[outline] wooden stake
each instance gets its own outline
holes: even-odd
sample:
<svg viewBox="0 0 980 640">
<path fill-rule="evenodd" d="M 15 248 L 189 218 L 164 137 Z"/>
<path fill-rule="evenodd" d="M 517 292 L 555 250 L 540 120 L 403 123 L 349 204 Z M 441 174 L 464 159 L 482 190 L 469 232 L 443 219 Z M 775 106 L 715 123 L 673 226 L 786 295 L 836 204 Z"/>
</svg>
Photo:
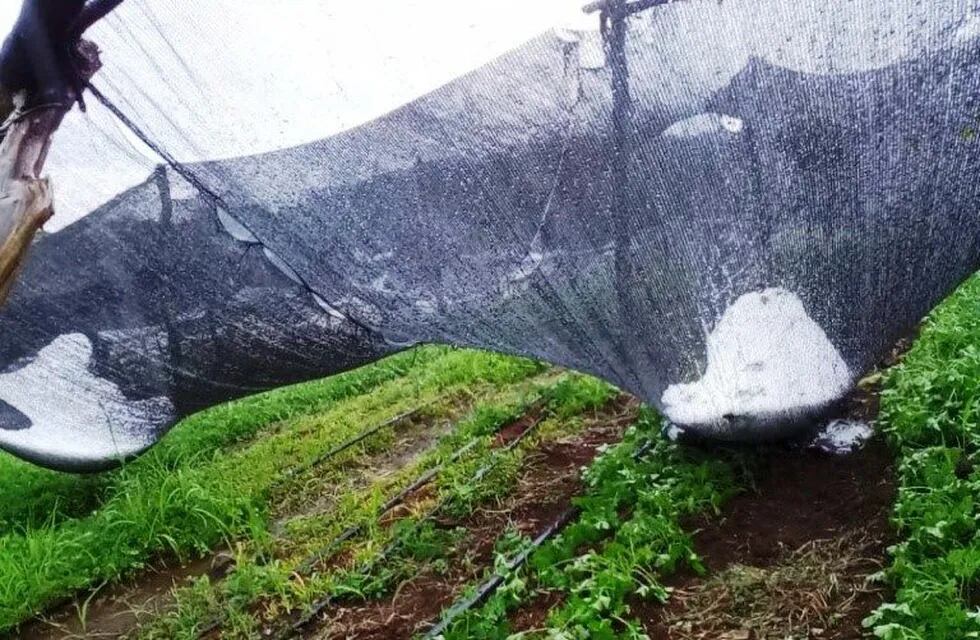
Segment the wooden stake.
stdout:
<svg viewBox="0 0 980 640">
<path fill-rule="evenodd" d="M 14 107 L 12 113 L 7 114 L 4 139 L 0 143 L 0 307 L 5 303 L 35 236 L 54 213 L 52 187 L 49 180 L 40 176 L 54 135 L 71 105 L 55 105 L 36 108 L 22 114 L 18 109 L 27 97 L 22 94 L 0 101 L 0 111 L 6 102 Z M 79 65 L 86 83 L 101 66 L 98 49 L 93 43 L 82 40 L 78 46 Z M 0 87 L 0 94 L 8 94 Z"/>
</svg>

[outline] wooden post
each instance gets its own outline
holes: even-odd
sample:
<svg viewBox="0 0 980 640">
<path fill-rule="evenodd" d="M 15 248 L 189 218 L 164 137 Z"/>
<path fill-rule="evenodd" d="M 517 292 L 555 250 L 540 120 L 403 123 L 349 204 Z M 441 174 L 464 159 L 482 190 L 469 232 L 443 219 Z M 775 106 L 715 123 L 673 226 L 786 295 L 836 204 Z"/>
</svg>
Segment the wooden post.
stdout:
<svg viewBox="0 0 980 640">
<path fill-rule="evenodd" d="M 0 308 L 5 303 L 36 234 L 54 213 L 52 185 L 49 180 L 41 177 L 53 136 L 73 102 L 40 106 L 25 110 L 24 105 L 30 102 L 29 90 L 14 91 L 0 86 L 0 119 L 3 123 L 3 138 L 0 144 Z M 98 47 L 87 40 L 77 40 L 75 44 L 75 62 L 79 76 L 76 80 L 84 86 L 101 66 Z M 104 8 L 104 3 L 99 3 L 100 10 Z"/>
<path fill-rule="evenodd" d="M 57 128 L 63 114 L 53 110 L 45 110 L 30 115 L 11 125 L 0 147 L 0 256 L 0 305 L 4 304 L 35 235 L 53 214 L 53 199 L 50 181 L 38 177 L 50 143 L 50 135 Z"/>
</svg>

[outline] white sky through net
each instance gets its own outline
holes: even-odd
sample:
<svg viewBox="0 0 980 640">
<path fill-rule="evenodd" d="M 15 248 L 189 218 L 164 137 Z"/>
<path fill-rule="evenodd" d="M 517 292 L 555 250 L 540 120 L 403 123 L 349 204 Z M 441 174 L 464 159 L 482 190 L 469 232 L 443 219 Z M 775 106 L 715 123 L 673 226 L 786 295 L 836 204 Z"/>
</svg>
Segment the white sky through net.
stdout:
<svg viewBox="0 0 980 640">
<path fill-rule="evenodd" d="M 259 153 L 307 143 L 372 120 L 480 66 L 553 27 L 595 29 L 598 21 L 581 13 L 582 0 L 504 0 L 492 2 L 460 2 L 456 0 L 424 0 L 379 4 L 333 0 L 284 0 L 276 2 L 128 0 L 88 35 L 102 47 L 105 68 L 96 79 L 146 120 L 161 125 L 151 132 L 183 163 Z M 125 189 L 144 180 L 159 159 L 95 103 L 87 115 L 72 111 L 59 133 L 46 170 L 57 183 L 57 214 L 46 227 L 50 232 L 66 226 Z M 0 30 L 7 33 L 16 18 L 22 0 L 0 0 Z"/>
</svg>

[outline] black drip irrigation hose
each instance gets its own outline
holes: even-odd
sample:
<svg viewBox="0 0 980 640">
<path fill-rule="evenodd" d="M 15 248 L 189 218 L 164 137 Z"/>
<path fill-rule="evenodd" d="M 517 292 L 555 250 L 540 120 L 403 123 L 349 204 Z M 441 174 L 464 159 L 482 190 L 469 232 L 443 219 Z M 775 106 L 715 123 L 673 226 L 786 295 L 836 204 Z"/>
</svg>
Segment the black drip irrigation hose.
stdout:
<svg viewBox="0 0 980 640">
<path fill-rule="evenodd" d="M 273 636 L 276 640 L 286 640 L 297 636 L 321 613 L 335 601 L 335 597 L 331 594 L 313 603 L 308 612 L 290 626 L 277 635 Z M 520 435 L 504 447 L 493 452 L 493 458 L 478 470 L 469 480 L 478 481 L 484 478 L 499 462 L 501 453 L 506 453 L 513 450 L 518 446 L 542 424 L 545 415 L 543 411 Z M 391 542 L 374 558 L 367 562 L 359 569 L 359 573 L 368 574 L 378 565 L 386 560 L 402 543 L 403 538 L 397 538 Z M 422 524 L 430 520 L 446 507 L 451 500 L 451 496 L 446 496 L 441 500 L 420 519 L 415 524 L 412 530 L 417 530 Z"/>
<path fill-rule="evenodd" d="M 448 466 L 454 463 L 471 451 L 483 440 L 484 436 L 478 436 L 457 450 L 445 461 L 421 474 L 416 480 L 393 496 L 382 505 L 373 518 L 374 523 L 395 508 L 414 492 L 428 484 Z M 317 562 L 335 553 L 338 548 L 361 532 L 366 527 L 364 523 L 350 526 L 327 544 L 311 554 L 298 565 L 292 575 L 300 577 L 309 575 Z M 437 400 L 438 398 L 409 412 L 399 415 L 340 445 L 317 460 L 319 464 L 394 422 L 406 419 Z M 519 437 L 505 447 L 503 451 L 510 451 L 543 421 L 543 415 L 537 418 Z M 223 620 L 216 617 L 196 632 L 196 637 L 201 638 L 221 626 Z M 542 409 L 547 401 L 540 395 L 536 400 L 528 404 L 522 413 L 522 417 Z M 367 566 L 368 571 L 398 547 L 393 542 L 381 551 L 380 557 L 370 562 Z M 429 519 L 445 506 L 447 500 L 443 500 L 421 520 L 419 524 Z M 316 613 L 298 624 L 300 629 L 306 625 Z M 301 469 L 295 469 L 295 475 L 315 465 L 309 465 Z M 477 472 L 481 480 L 488 471 L 481 470 Z M 328 601 L 317 612 L 330 605 Z M 496 431 L 498 435 L 502 427 Z"/>
<path fill-rule="evenodd" d="M 544 544 L 558 534 L 581 513 L 578 507 L 573 506 L 568 508 L 550 525 L 535 538 L 530 545 L 519 553 L 508 562 L 503 572 L 496 573 L 480 585 L 473 594 L 454 603 L 431 629 L 423 636 L 423 640 L 434 640 L 447 630 L 456 619 L 470 609 L 484 603 L 507 579 L 511 575 L 525 565 L 532 554 Z M 642 458 L 654 447 L 655 441 L 651 439 L 644 442 L 632 455 L 635 460 Z"/>
<path fill-rule="evenodd" d="M 454 463 L 471 451 L 482 441 L 483 437 L 479 436 L 473 438 L 469 443 L 455 451 L 447 460 L 421 474 L 418 478 L 384 503 L 373 516 L 372 521 L 376 522 L 402 503 L 410 495 L 421 488 L 427 485 L 435 478 L 448 466 Z M 350 526 L 324 546 L 312 553 L 300 563 L 293 574 L 299 576 L 305 576 L 309 574 L 317 562 L 332 555 L 343 544 L 364 530 L 366 524 L 362 523 Z M 539 399 L 529 405 L 523 414 L 526 415 L 538 410 L 543 406 L 544 401 Z"/>
<path fill-rule="evenodd" d="M 650 438 L 643 443 L 633 454 L 633 460 L 639 460 L 652 450 L 656 443 L 657 438 Z"/>
<path fill-rule="evenodd" d="M 388 419 L 332 448 L 306 465 L 291 469 L 276 481 L 271 488 L 274 490 L 290 479 L 319 466 L 384 429 L 396 425 L 417 415 L 424 409 L 439 401 L 443 397 L 437 397 L 408 411 Z M 220 618 L 213 618 L 196 632 L 196 637 L 200 638 L 217 629 L 224 620 Z M 332 544 L 340 544 L 358 531 L 353 531 L 342 541 L 339 536 Z"/>
<path fill-rule="evenodd" d="M 276 488 L 285 482 L 301 474 L 319 466 L 384 429 L 394 426 L 416 416 L 424 409 L 432 405 L 442 398 L 435 398 L 408 411 L 388 419 L 334 447 L 307 464 L 289 470 L 278 480 L 274 483 L 272 488 Z"/>
<path fill-rule="evenodd" d="M 480 438 L 476 438 L 458 450 L 445 462 L 425 472 L 411 484 L 387 501 L 379 508 L 374 517 L 375 521 L 381 518 L 403 502 L 411 494 L 429 483 L 447 466 L 455 462 L 474 448 L 480 442 Z M 344 543 L 348 541 L 364 530 L 365 526 L 363 523 L 350 526 L 328 543 L 311 554 L 299 564 L 293 575 L 303 576 L 308 575 L 319 561 L 330 556 Z"/>
<path fill-rule="evenodd" d="M 511 575 L 525 564 L 533 553 L 549 540 L 559 533 L 578 516 L 580 509 L 576 507 L 569 507 L 550 525 L 539 534 L 528 546 L 509 561 L 504 572 L 496 573 L 479 586 L 472 595 L 456 602 L 448 609 L 443 617 L 423 636 L 423 640 L 433 640 L 446 631 L 455 619 L 470 609 L 485 602 L 507 579 Z"/>
</svg>

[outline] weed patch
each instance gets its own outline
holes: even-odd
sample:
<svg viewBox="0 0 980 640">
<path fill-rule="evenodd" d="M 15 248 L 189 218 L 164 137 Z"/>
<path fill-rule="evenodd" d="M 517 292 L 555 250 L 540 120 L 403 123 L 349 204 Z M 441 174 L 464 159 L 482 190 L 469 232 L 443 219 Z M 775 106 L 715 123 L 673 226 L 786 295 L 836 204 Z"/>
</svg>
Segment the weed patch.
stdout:
<svg viewBox="0 0 980 640">
<path fill-rule="evenodd" d="M 565 412 L 573 401 L 585 411 L 613 396 L 614 390 L 587 377 L 570 374 L 530 377 L 528 386 L 508 385 L 523 378 L 509 374 L 500 376 L 504 389 L 477 403 L 472 412 L 428 450 L 391 475 L 357 491 L 341 492 L 327 511 L 289 521 L 273 553 L 244 541 L 234 569 L 222 583 L 198 584 L 182 593 L 178 609 L 146 625 L 137 635 L 142 638 L 192 638 L 215 617 L 221 620 L 222 637 L 248 637 L 257 626 L 285 618 L 325 598 L 366 599 L 378 597 L 424 568 L 438 568 L 443 561 L 439 557 L 453 552 L 451 540 L 439 538 L 426 514 L 438 503 L 445 514 L 459 514 L 499 497 L 513 482 L 521 451 L 494 451 L 495 433 L 543 400 L 553 413 Z M 424 500 L 407 505 L 393 525 L 375 521 L 375 515 L 387 500 L 427 471 L 444 464 L 445 469 Z M 362 527 L 357 534 L 320 556 L 305 576 L 294 571 L 307 554 L 314 553 L 352 526 Z M 320 481 L 331 484 L 331 470 L 322 469 Z M 454 460 L 452 455 L 469 443 L 466 455 Z M 522 369 L 524 378 L 542 369 Z M 483 468 L 479 481 L 467 480 Z M 332 473 L 349 473 L 341 468 Z"/>
</svg>

